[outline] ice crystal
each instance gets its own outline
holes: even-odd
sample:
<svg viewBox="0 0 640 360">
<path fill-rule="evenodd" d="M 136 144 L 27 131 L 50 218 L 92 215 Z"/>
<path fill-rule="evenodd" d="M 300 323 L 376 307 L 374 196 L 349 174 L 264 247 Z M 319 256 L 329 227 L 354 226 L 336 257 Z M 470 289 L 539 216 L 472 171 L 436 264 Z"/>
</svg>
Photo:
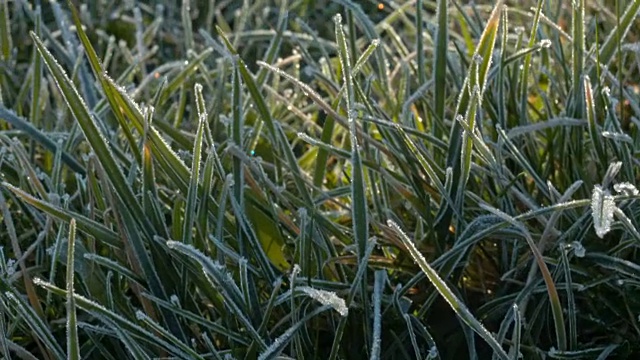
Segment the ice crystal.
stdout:
<svg viewBox="0 0 640 360">
<path fill-rule="evenodd" d="M 307 286 L 302 286 L 297 288 L 305 293 L 312 298 L 324 305 L 328 305 L 338 312 L 343 317 L 348 315 L 348 309 L 344 300 L 336 295 L 334 292 L 312 288 Z"/>
<path fill-rule="evenodd" d="M 594 224 L 594 228 L 598 237 L 602 238 L 610 231 L 614 213 L 616 207 L 612 195 L 607 190 L 603 190 L 598 184 L 593 189 L 591 207 Z"/>
</svg>

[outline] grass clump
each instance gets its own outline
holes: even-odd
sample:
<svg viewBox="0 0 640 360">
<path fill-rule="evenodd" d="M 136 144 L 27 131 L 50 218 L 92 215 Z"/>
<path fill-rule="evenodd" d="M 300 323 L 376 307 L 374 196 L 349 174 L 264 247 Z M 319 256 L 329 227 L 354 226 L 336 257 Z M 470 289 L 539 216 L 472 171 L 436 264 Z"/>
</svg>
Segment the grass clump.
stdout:
<svg viewBox="0 0 640 360">
<path fill-rule="evenodd" d="M 345 0 L 225 2 L 187 1 L 151 5 L 128 2 L 33 3 L 0 1 L 0 219 L 0 352 L 5 358 L 38 359 L 78 358 L 295 359 L 625 358 L 640 353 L 639 301 L 638 163 L 639 123 L 637 20 L 640 1 L 619 1 L 605 6 L 584 1 L 531 3 L 508 6 L 503 1 L 468 4 L 454 1 L 360 2 Z"/>
</svg>

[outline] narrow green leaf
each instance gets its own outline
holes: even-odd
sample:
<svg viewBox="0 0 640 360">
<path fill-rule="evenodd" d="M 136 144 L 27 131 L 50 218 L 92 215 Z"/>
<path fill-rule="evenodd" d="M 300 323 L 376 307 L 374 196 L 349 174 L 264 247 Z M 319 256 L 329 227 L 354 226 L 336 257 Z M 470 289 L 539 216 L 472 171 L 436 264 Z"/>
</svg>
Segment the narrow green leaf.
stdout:
<svg viewBox="0 0 640 360">
<path fill-rule="evenodd" d="M 597 163 L 600 167 L 602 171 L 603 166 L 608 163 L 604 145 L 601 138 L 601 134 L 599 125 L 596 121 L 595 101 L 592 92 L 591 82 L 589 77 L 585 76 L 583 81 L 584 91 L 584 98 L 586 107 L 585 111 L 588 124 L 590 137 L 593 144 L 593 148 L 596 156 L 599 161 Z"/>
<path fill-rule="evenodd" d="M 116 233 L 103 225 L 81 215 L 61 208 L 45 201 L 37 199 L 22 190 L 6 182 L 1 185 L 9 190 L 28 204 L 56 218 L 66 222 L 70 222 L 72 218 L 76 220 L 78 228 L 84 232 L 100 241 L 105 243 L 113 247 L 118 248 L 122 246 L 121 240 Z"/>
<path fill-rule="evenodd" d="M 193 149 L 193 156 L 191 172 L 191 177 L 187 196 L 184 219 L 183 230 L 183 242 L 186 244 L 193 244 L 193 223 L 196 217 L 197 197 L 199 181 L 200 177 L 201 159 L 203 141 L 207 120 L 204 114 L 199 114 L 199 122 Z M 202 85 L 196 83 L 194 90 L 201 97 Z"/>
<path fill-rule="evenodd" d="M 0 105 L 0 117 L 17 129 L 24 131 L 29 137 L 42 145 L 52 153 L 56 152 L 58 148 L 58 145 L 46 135 L 39 130 L 29 121 L 16 115 L 12 110 L 7 109 L 3 106 Z M 61 157 L 65 164 L 77 173 L 84 175 L 86 172 L 83 166 L 67 152 L 61 149 L 62 152 Z"/>
<path fill-rule="evenodd" d="M 67 261 L 66 284 L 66 299 L 67 321 L 67 360 L 77 360 L 81 359 L 79 339 L 78 338 L 78 329 L 75 298 L 74 295 L 74 265 L 76 229 L 76 223 L 74 219 L 71 219 L 69 226 L 69 235 L 67 245 Z"/>
<path fill-rule="evenodd" d="M 137 219 L 142 225 L 146 222 L 145 218 L 134 194 L 109 148 L 108 142 L 98 128 L 93 118 L 73 84 L 64 71 L 49 52 L 39 38 L 32 31 L 31 36 L 35 43 L 48 68 L 54 77 L 57 85 L 65 99 L 71 111 L 78 122 L 86 138 L 109 177 L 112 184 L 128 209 Z M 143 226 L 144 231 L 149 227 Z"/>
<path fill-rule="evenodd" d="M 519 125 L 522 126 L 528 123 L 527 117 L 527 113 L 529 90 L 528 81 L 529 83 L 529 70 L 533 54 L 529 53 L 525 56 L 520 83 L 520 88 L 521 92 L 520 101 L 520 110 L 519 117 L 520 121 Z M 540 16 L 544 2 L 544 0 L 538 0 L 529 38 L 528 48 L 533 48 L 537 35 Z M 506 49 L 502 49 L 503 53 Z M 508 31 L 505 28 L 504 31 Z"/>
<path fill-rule="evenodd" d="M 490 332 L 473 315 L 463 302 L 459 299 L 455 295 L 444 281 L 433 268 L 429 265 L 424 257 L 409 238 L 395 222 L 389 220 L 388 224 L 401 238 L 403 243 L 409 251 L 413 259 L 436 289 L 463 322 L 479 335 L 493 350 L 495 355 L 504 360 L 509 360 L 508 356 Z"/>
<path fill-rule="evenodd" d="M 257 108 L 259 114 L 261 118 L 265 123 L 272 139 L 276 139 L 276 132 L 273 119 L 264 99 L 253 77 L 250 73 L 242 59 L 237 58 L 237 67 L 248 90 Z M 217 31 L 227 48 L 232 54 L 237 56 L 238 54 L 236 50 L 220 28 L 216 27 Z"/>
<path fill-rule="evenodd" d="M 634 24 L 637 16 L 640 11 L 640 0 L 632 0 L 622 15 L 616 27 L 610 31 L 609 35 L 605 40 L 602 46 L 600 46 L 600 50 L 598 58 L 600 64 L 603 68 L 607 68 L 610 64 L 610 62 L 617 54 L 619 48 L 619 44 Z M 597 78 L 598 68 L 594 68 L 588 75 L 592 78 Z"/>
<path fill-rule="evenodd" d="M 544 279 L 551 306 L 554 322 L 554 326 L 556 333 L 556 339 L 558 348 L 563 351 L 567 349 L 567 340 L 562 305 L 552 276 L 538 247 L 534 242 L 529 232 L 521 222 L 501 211 L 484 204 L 479 204 L 482 208 L 498 216 L 508 223 L 517 228 L 525 239 L 528 244 L 539 269 Z"/>
<path fill-rule="evenodd" d="M 495 41 L 500 23 L 500 15 L 503 10 L 503 0 L 499 0 L 495 5 L 473 54 L 469 70 L 462 87 L 455 111 L 456 116 L 465 114 L 464 118 L 468 121 L 470 127 L 474 129 L 477 105 L 481 104 L 492 59 Z M 450 197 L 456 204 L 461 203 L 459 199 L 462 195 L 458 193 L 463 187 L 467 180 L 465 174 L 469 173 L 472 142 L 467 140 L 463 149 L 462 143 L 466 138 L 463 134 L 463 130 L 461 124 L 455 120 L 451 129 L 449 146 L 447 154 L 447 167 L 454 169 L 453 178 L 459 179 L 459 185 L 451 186 Z M 445 235 L 449 227 L 453 209 L 442 202 L 440 208 L 437 227 L 441 235 Z M 471 98 L 476 95 L 475 101 Z"/>
<path fill-rule="evenodd" d="M 45 349 L 49 352 L 48 356 L 52 356 L 57 359 L 62 359 L 66 358 L 65 354 L 57 340 L 52 333 L 48 325 L 36 314 L 34 310 L 22 297 L 8 291 L 3 294 L 10 306 L 14 307 L 16 316 L 18 316 L 28 324 L 30 330 L 34 332 L 39 340 L 43 343 Z M 38 285 L 38 278 L 34 279 L 34 284 Z"/>
<path fill-rule="evenodd" d="M 118 314 L 91 300 L 78 294 L 74 294 L 76 306 L 90 313 L 98 319 L 111 327 L 118 329 L 131 336 L 150 345 L 157 346 L 175 356 L 181 359 L 187 360 L 192 358 L 187 355 L 180 348 L 187 348 L 185 344 L 166 341 L 150 331 Z M 66 296 L 66 291 L 40 279 L 35 279 L 35 284 L 60 296 Z M 60 359 L 65 358 L 64 355 L 56 357 Z"/>
<path fill-rule="evenodd" d="M 433 80 L 436 85 L 434 88 L 434 108 L 436 117 L 439 122 L 443 123 L 445 118 L 446 84 L 446 73 L 448 46 L 448 30 L 449 24 L 448 7 L 448 0 L 438 0 L 437 5 L 437 21 L 436 36 L 434 50 Z M 433 129 L 434 136 L 441 137 L 442 133 L 440 126 L 434 126 Z M 417 11 L 422 12 L 422 8 L 419 4 Z"/>
<path fill-rule="evenodd" d="M 9 61 L 13 47 L 10 23 L 9 10 L 9 0 L 2 0 L 0 3 L 0 45 L 2 60 Z"/>
<path fill-rule="evenodd" d="M 584 68 L 586 51 L 585 38 L 585 15 L 586 5 L 585 0 L 572 1 L 572 36 L 573 40 L 572 45 L 572 75 L 573 97 L 573 111 L 572 116 L 578 118 L 582 118 L 583 112 L 584 91 L 582 87 L 584 83 L 582 77 Z"/>
</svg>

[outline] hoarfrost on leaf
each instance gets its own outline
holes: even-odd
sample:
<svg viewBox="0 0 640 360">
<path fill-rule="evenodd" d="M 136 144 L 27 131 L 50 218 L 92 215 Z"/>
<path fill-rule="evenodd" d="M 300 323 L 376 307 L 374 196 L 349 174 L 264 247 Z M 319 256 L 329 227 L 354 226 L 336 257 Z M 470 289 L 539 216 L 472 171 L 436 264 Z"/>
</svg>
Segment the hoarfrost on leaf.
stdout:
<svg viewBox="0 0 640 360">
<path fill-rule="evenodd" d="M 628 182 L 624 182 L 620 183 L 616 183 L 614 186 L 614 190 L 618 193 L 629 196 L 636 196 L 640 194 L 640 193 L 636 187 L 632 184 Z"/>
<path fill-rule="evenodd" d="M 551 40 L 547 39 L 544 39 L 540 41 L 540 46 L 543 48 L 550 48 L 552 44 Z"/>
<path fill-rule="evenodd" d="M 334 292 L 323 290 L 315 289 L 311 287 L 306 286 L 302 286 L 297 288 L 298 290 L 302 291 L 312 298 L 324 305 L 328 305 L 338 312 L 343 317 L 348 315 L 348 309 L 344 300 L 336 295 Z"/>
<path fill-rule="evenodd" d="M 607 190 L 603 190 L 598 184 L 593 189 L 591 207 L 594 224 L 594 228 L 598 237 L 602 238 L 610 231 L 614 213 L 616 206 L 612 195 Z"/>
<path fill-rule="evenodd" d="M 580 242 L 574 241 L 570 244 L 570 246 L 573 250 L 574 253 L 576 257 L 581 258 L 583 258 L 584 257 L 586 253 L 586 249 L 584 247 Z"/>
</svg>

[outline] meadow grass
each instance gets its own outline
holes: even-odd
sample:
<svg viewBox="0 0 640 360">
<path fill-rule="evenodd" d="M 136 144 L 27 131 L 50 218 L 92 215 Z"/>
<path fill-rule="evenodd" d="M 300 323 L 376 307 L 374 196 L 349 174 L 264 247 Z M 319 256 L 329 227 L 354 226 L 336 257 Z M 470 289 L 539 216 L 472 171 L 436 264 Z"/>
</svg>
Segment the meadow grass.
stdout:
<svg viewBox="0 0 640 360">
<path fill-rule="evenodd" d="M 593 1 L 402 1 L 306 0 L 107 2 L 37 2 L 1 0 L 0 5 L 0 301 L 0 354 L 6 359 L 362 359 L 591 359 L 624 358 L 640 355 L 640 241 L 639 222 L 640 67 L 639 0 Z"/>
</svg>

